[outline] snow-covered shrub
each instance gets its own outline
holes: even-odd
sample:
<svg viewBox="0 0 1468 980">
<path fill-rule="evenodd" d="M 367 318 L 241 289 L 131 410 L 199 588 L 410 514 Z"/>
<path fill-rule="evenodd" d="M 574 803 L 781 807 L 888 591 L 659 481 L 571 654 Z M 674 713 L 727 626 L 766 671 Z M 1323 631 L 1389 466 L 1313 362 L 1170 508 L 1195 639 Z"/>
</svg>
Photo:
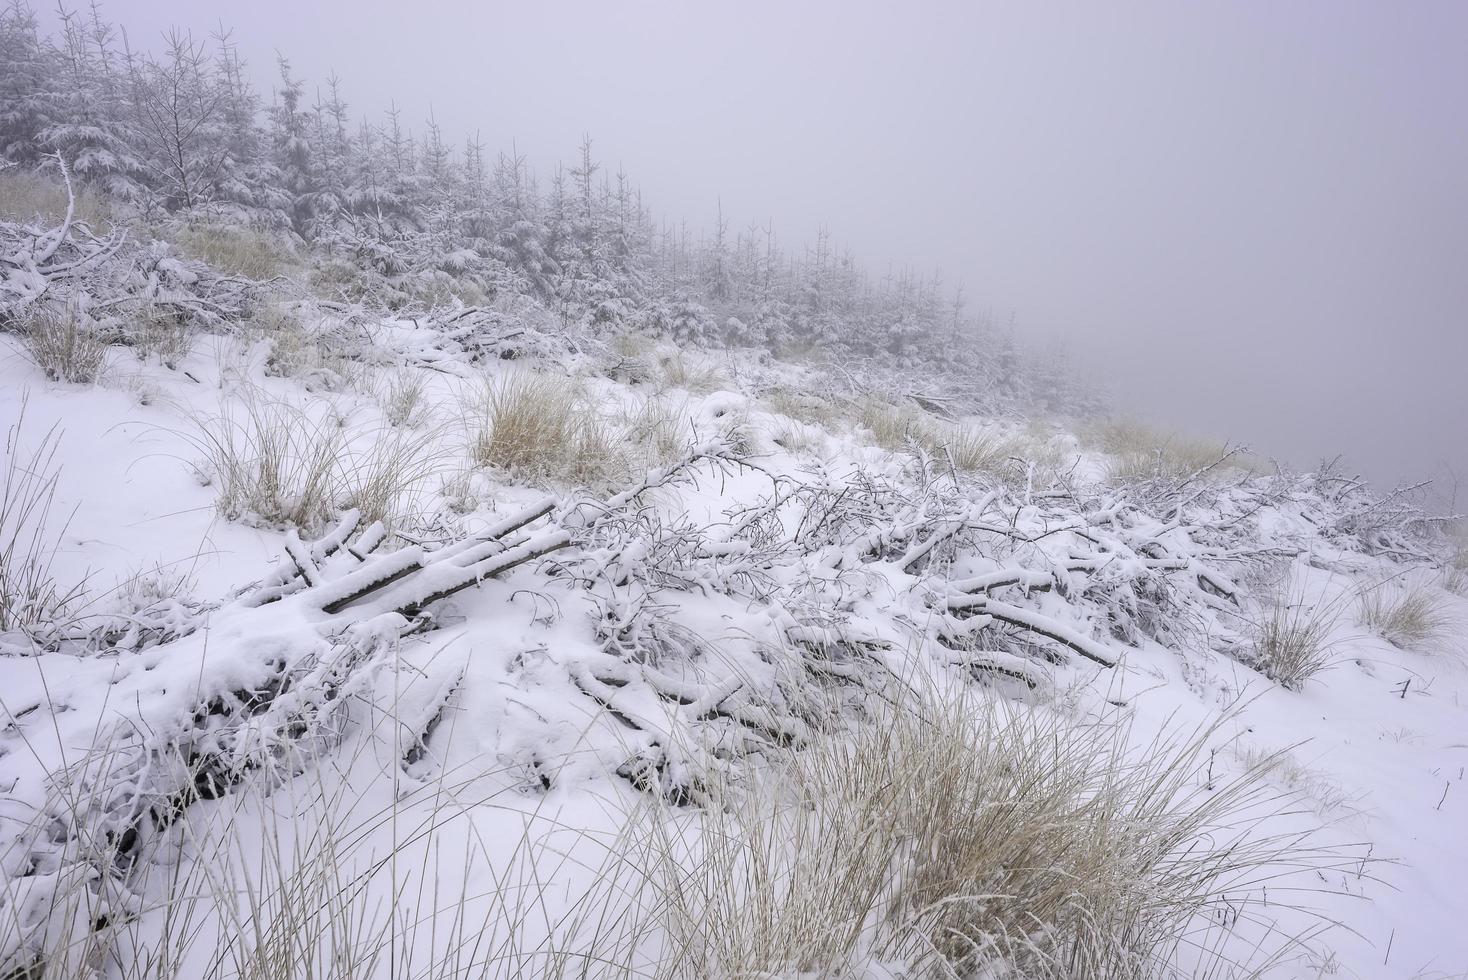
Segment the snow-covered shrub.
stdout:
<svg viewBox="0 0 1468 980">
<path fill-rule="evenodd" d="M 417 304 L 427 309 L 454 305 L 477 306 L 487 304 L 490 299 L 489 293 L 472 279 L 455 276 L 441 270 L 434 270 L 415 277 L 405 277 L 402 286 L 403 291 Z"/>
<path fill-rule="evenodd" d="M 621 458 L 609 431 L 579 388 L 567 378 L 519 372 L 485 383 L 471 412 L 469 454 L 474 463 L 499 467 L 530 479 L 555 479 L 590 485 L 602 483 L 621 467 Z"/>
<path fill-rule="evenodd" d="M 373 285 L 366 269 L 354 262 L 338 258 L 319 260 L 311 269 L 308 280 L 313 290 L 324 298 L 335 301 L 358 302 L 369 297 L 373 291 Z"/>
<path fill-rule="evenodd" d="M 1306 681 L 1331 663 L 1332 649 L 1330 635 L 1339 617 L 1341 600 L 1310 602 L 1303 592 L 1282 584 L 1259 600 L 1257 612 L 1250 623 L 1256 668 L 1288 690 L 1300 691 Z"/>
<path fill-rule="evenodd" d="M 663 844 L 652 873 L 671 941 L 662 969 L 666 976 L 999 976 L 1117 978 L 1160 975 L 1201 919 L 1231 900 L 1249 902 L 1279 873 L 1268 864 L 1299 841 L 1252 837 L 1240 815 L 1274 799 L 1258 766 L 1226 780 L 1205 780 L 1212 729 L 1163 733 L 1152 745 L 1128 747 L 1125 720 L 1085 728 L 1048 709 L 1025 710 L 968 693 L 914 696 L 827 736 L 742 785 L 709 779 L 710 805 L 685 817 L 661 813 L 651 836 Z M 1330 856 L 1300 846 L 1291 859 L 1328 865 Z"/>
<path fill-rule="evenodd" d="M 646 309 L 641 317 L 642 327 L 657 336 L 682 346 L 703 344 L 714 338 L 717 333 L 716 322 L 708 309 L 696 302 L 686 299 L 678 299 L 668 302 L 658 302 Z"/>
<path fill-rule="evenodd" d="M 1422 581 L 1383 583 L 1364 592 L 1359 601 L 1357 611 L 1359 622 L 1399 648 L 1419 648 L 1430 645 L 1446 637 L 1454 624 L 1446 598 L 1428 582 Z"/>
<path fill-rule="evenodd" d="M 628 359 L 642 357 L 650 357 L 655 347 L 653 340 L 644 334 L 634 333 L 618 333 L 609 340 L 609 346 L 614 354 L 621 358 Z"/>
<path fill-rule="evenodd" d="M 64 311 L 39 310 L 26 319 L 24 328 L 27 348 L 33 360 L 50 379 L 76 384 L 90 384 L 98 379 L 106 366 L 109 346 L 106 338 L 96 324 L 71 306 Z"/>
</svg>

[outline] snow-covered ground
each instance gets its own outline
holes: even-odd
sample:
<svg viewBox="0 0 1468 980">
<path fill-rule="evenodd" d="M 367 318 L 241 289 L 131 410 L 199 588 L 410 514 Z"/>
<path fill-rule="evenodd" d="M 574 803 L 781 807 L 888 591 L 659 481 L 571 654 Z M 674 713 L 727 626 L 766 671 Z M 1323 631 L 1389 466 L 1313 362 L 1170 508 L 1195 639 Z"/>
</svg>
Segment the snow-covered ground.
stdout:
<svg viewBox="0 0 1468 980">
<path fill-rule="evenodd" d="M 697 801 L 701 766 L 724 766 L 807 735 L 793 681 L 871 696 L 921 677 L 963 678 L 979 694 L 1090 722 L 1126 720 L 1136 753 L 1155 751 L 1157 734 L 1218 726 L 1209 737 L 1202 791 L 1269 758 L 1267 781 L 1282 794 L 1250 832 L 1260 837 L 1306 830 L 1312 863 L 1257 886 L 1242 882 L 1207 908 L 1216 976 L 1232 961 L 1276 977 L 1442 978 L 1468 975 L 1468 605 L 1431 565 L 1361 542 L 1361 498 L 1330 499 L 1318 481 L 1214 471 L 1176 492 L 1104 486 L 1105 460 L 1068 433 L 973 418 L 971 430 L 1024 439 L 1059 461 L 1060 483 L 998 467 L 960 474 L 938 455 L 875 447 L 848 402 L 827 399 L 831 417 L 803 424 L 777 412 L 772 394 L 821 387 L 805 369 L 713 354 L 700 392 L 628 380 L 606 353 L 469 363 L 407 320 L 370 325 L 378 361 L 339 391 L 267 374 L 262 341 L 202 335 L 175 370 L 115 348 L 102 382 L 87 387 L 49 382 L 13 336 L 0 335 L 0 428 L 19 431 L 18 453 L 58 432 L 54 576 L 63 583 L 86 577 L 91 597 L 71 635 L 41 649 L 15 633 L 0 660 L 0 830 L 9 971 L 68 890 L 102 897 L 67 928 L 138 919 L 147 927 L 121 932 L 116 951 L 164 924 L 169 868 L 231 891 L 267 850 L 287 867 L 331 865 L 337 899 L 358 909 L 364 932 L 412 920 L 418 953 L 393 948 L 375 974 L 449 944 L 453 928 L 480 934 L 488 976 L 551 973 L 521 953 L 586 912 L 576 896 L 610 881 L 607 842 L 637 823 L 640 797 Z M 365 457 L 408 430 L 427 476 L 406 491 L 417 519 L 361 556 L 331 545 L 331 522 L 296 534 L 223 517 L 199 440 L 212 418 L 244 418 L 246 400 L 264 395 L 338 418 L 348 447 Z M 554 473 L 536 479 L 468 462 L 475 391 L 532 369 L 576 377 L 626 470 L 574 494 Z M 1330 665 L 1289 691 L 1253 667 L 1257 595 L 1279 590 L 1324 621 Z M 1359 593 L 1420 584 L 1454 621 L 1424 644 L 1401 649 L 1359 622 Z M 177 976 L 236 969 L 214 938 L 251 927 L 207 910 Z M 384 416 L 385 387 L 405 369 L 423 381 L 420 411 L 396 428 Z M 630 423 L 649 400 L 669 408 L 663 448 Z M 621 892 L 599 907 L 633 923 L 636 903 Z M 537 556 L 509 569 L 493 565 L 518 549 Z M 330 902 L 303 891 L 290 915 Z M 519 513 L 531 519 L 495 538 L 485 534 Z M 367 880 L 340 869 L 392 864 Z"/>
</svg>

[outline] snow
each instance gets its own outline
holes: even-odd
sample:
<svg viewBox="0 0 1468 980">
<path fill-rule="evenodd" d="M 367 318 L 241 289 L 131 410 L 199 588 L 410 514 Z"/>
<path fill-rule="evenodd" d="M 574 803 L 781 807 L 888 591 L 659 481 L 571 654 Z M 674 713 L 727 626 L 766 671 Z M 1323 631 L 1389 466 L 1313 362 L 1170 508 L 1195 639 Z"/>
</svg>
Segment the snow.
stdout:
<svg viewBox="0 0 1468 980">
<path fill-rule="evenodd" d="M 1295 692 L 1280 688 L 1230 654 L 1241 638 L 1230 614 L 1247 554 L 1302 552 L 1289 564 L 1301 592 L 1320 600 L 1399 573 L 1401 565 L 1320 530 L 1332 505 L 1300 488 L 1255 508 L 1243 485 L 1179 503 L 1169 521 L 1116 494 L 1089 500 L 950 486 L 940 474 L 914 479 L 909 457 L 866 446 L 848 429 L 826 431 L 820 453 L 783 451 L 767 437 L 779 420 L 758 405 L 758 372 L 746 371 L 741 390 L 686 395 L 689 430 L 708 440 L 627 490 L 577 494 L 485 473 L 493 502 L 462 520 L 453 543 L 405 544 L 349 520 L 311 535 L 226 522 L 213 508 L 214 489 L 198 481 L 188 421 L 227 408 L 244 381 L 291 398 L 308 398 L 293 379 L 267 378 L 245 344 L 223 336 L 198 345 L 179 371 L 133 363 L 118 349 L 104 383 L 86 387 L 49 383 L 9 336 L 0 337 L 0 427 L 24 418 L 28 439 L 61 426 L 63 464 L 55 516 L 67 520 L 53 571 L 63 582 L 87 577 L 100 592 L 152 568 L 179 570 L 196 605 L 178 608 L 171 641 L 101 653 L 60 650 L 0 658 L 0 787 L 4 787 L 3 845 L 23 839 L 28 814 L 47 812 L 57 778 L 100 778 L 99 748 L 128 774 L 101 825 L 178 790 L 171 738 L 219 755 L 222 776 L 270 772 L 218 800 L 194 800 L 196 819 L 230 808 L 254 839 L 303 834 L 302 813 L 360 828 L 354 846 L 364 861 L 402 833 L 415 839 L 402 856 L 450 895 L 466 889 L 469 921 L 498 922 L 487 895 L 501 876 L 540 861 L 549 903 L 565 903 L 598 864 L 594 841 L 624 830 L 634 762 L 670 793 L 683 784 L 695 742 L 725 752 L 763 737 L 798 741 L 801 726 L 784 711 L 769 650 L 792 648 L 835 676 L 885 669 L 894 679 L 963 666 L 996 697 L 1040 697 L 1089 718 L 1121 706 L 1140 751 L 1157 732 L 1217 724 L 1215 760 L 1224 771 L 1277 751 L 1290 761 L 1270 777 L 1302 796 L 1297 812 L 1262 816 L 1262 833 L 1314 828 L 1311 841 L 1354 855 L 1352 864 L 1306 873 L 1307 894 L 1255 909 L 1287 935 L 1339 922 L 1263 972 L 1276 977 L 1430 978 L 1468 975 L 1468 681 L 1462 626 L 1468 602 L 1444 592 L 1460 625 L 1441 649 L 1399 650 L 1342 614 L 1332 628 L 1334 663 Z M 465 349 L 408 320 L 384 320 L 369 331 L 382 364 L 426 371 L 441 419 L 456 412 L 458 380 L 513 368 L 470 364 Z M 41 916 L 46 896 L 89 869 L 60 845 L 39 874 L 20 875 L 35 853 L 1 845 L 8 898 Z M 734 417 L 753 427 L 758 456 L 742 464 L 716 432 Z M 609 417 L 639 397 L 614 381 L 585 377 Z M 368 418 L 380 411 L 367 394 L 350 391 L 309 396 Z M 1005 648 L 962 644 L 997 638 L 1004 623 L 1027 627 L 1028 641 Z M 1224 951 L 1248 959 L 1251 932 L 1244 926 L 1219 932 Z M 1151 586 L 1176 629 L 1146 619 Z M 460 426 L 437 424 L 433 437 L 456 453 Z M 469 582 L 472 587 L 432 604 L 427 621 L 413 618 L 428 598 Z M 592 375 L 589 358 L 539 363 Z M 199 706 L 218 699 L 217 722 L 198 723 Z M 1099 460 L 1082 452 L 1078 472 L 1101 473 Z M 394 579 L 364 600 L 334 602 Z"/>
</svg>

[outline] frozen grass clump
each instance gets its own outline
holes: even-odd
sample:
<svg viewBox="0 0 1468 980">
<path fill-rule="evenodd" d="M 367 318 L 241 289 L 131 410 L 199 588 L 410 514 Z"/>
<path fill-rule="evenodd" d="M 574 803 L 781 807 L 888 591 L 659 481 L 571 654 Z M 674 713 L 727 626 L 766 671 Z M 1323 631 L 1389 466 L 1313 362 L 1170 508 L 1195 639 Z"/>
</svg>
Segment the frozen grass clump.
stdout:
<svg viewBox="0 0 1468 980">
<path fill-rule="evenodd" d="M 19 416 L 6 433 L 6 461 L 0 477 L 0 633 L 15 631 L 29 632 L 64 621 L 85 597 L 86 581 L 68 585 L 57 584 L 51 568 L 68 521 L 53 513 L 59 473 L 56 454 L 61 436 L 55 426 L 46 432 L 35 446 L 26 450 L 22 445 L 26 404 L 22 403 Z"/>
<path fill-rule="evenodd" d="M 875 445 L 890 451 L 896 451 L 908 448 L 915 443 L 924 444 L 930 441 L 930 428 L 926 419 L 914 409 L 904 405 L 896 405 L 876 399 L 866 399 L 857 407 L 856 418 L 857 425 L 868 431 Z"/>
<path fill-rule="evenodd" d="M 226 404 L 219 415 L 195 421 L 195 431 L 188 439 L 205 460 L 199 474 L 217 492 L 216 504 L 221 514 L 230 519 L 264 526 L 318 528 L 336 514 L 336 492 L 341 488 L 347 463 L 348 446 L 344 420 L 330 414 L 312 413 L 288 401 L 271 397 L 262 391 L 247 389 L 236 404 Z"/>
<path fill-rule="evenodd" d="M 268 234 L 244 227 L 202 223 L 183 226 L 170 232 L 170 240 L 188 256 L 205 262 L 221 272 L 254 280 L 268 280 L 280 274 L 284 269 L 288 255 L 282 245 Z"/>
<path fill-rule="evenodd" d="M 193 339 L 186 322 L 173 314 L 150 306 L 141 310 L 133 317 L 128 329 L 129 340 L 135 345 L 139 358 L 155 357 L 166 367 L 172 370 L 177 368 L 188 356 L 192 349 Z"/>
<path fill-rule="evenodd" d="M 1306 601 L 1303 593 L 1281 583 L 1265 595 L 1249 627 L 1252 634 L 1256 668 L 1288 690 L 1299 691 L 1307 680 L 1330 664 L 1332 647 L 1330 635 L 1339 617 L 1339 601 L 1312 603 Z"/>
<path fill-rule="evenodd" d="M 967 472 L 983 472 L 997 475 L 1013 468 L 1021 447 L 1017 441 L 990 434 L 972 426 L 952 426 L 939 429 L 928 429 L 922 432 L 924 443 L 933 452 L 952 463 L 957 470 Z"/>
<path fill-rule="evenodd" d="M 1273 885 L 1277 861 L 1310 861 L 1295 839 L 1251 837 L 1241 815 L 1274 799 L 1257 767 L 1225 782 L 1205 779 L 1212 729 L 1165 734 L 1139 752 L 1127 749 L 1127 724 L 1110 718 L 1101 729 L 1081 727 L 1046 709 L 1026 710 L 969 693 L 911 698 L 840 734 L 828 735 L 743 785 L 715 783 L 709 805 L 693 815 L 663 815 L 654 829 L 662 850 L 651 870 L 669 936 L 665 976 L 985 976 L 1003 966 L 1006 976 L 1116 978 L 1164 975 L 1207 916 L 1230 902 L 1247 910 L 1263 884 Z"/>
<path fill-rule="evenodd" d="M 342 506 L 359 508 L 365 522 L 380 521 L 391 530 L 403 529 L 414 524 L 427 507 L 425 488 L 440 480 L 447 469 L 453 453 L 431 433 L 404 428 L 384 428 L 362 437 L 365 449 L 349 453 L 343 485 L 337 496 Z"/>
<path fill-rule="evenodd" d="M 792 421 L 775 426 L 771 434 L 771 440 L 778 446 L 790 453 L 799 454 L 814 452 L 820 449 L 823 443 L 820 429 L 813 425 Z"/>
<path fill-rule="evenodd" d="M 639 852 L 613 834 L 596 835 L 479 792 L 468 778 L 443 776 L 382 798 L 332 767 L 308 765 L 307 774 L 275 787 L 265 773 L 249 775 L 226 795 L 142 835 L 122 875 L 114 840 L 102 833 L 82 835 L 52 866 L 10 880 L 0 899 L 0 976 L 20 980 L 385 980 L 396 977 L 447 980 L 466 978 L 638 976 L 636 951 L 655 924 L 627 898 Z M 45 839 L 49 824 L 95 820 L 100 803 L 89 788 L 59 780 L 39 815 L 19 841 Z M 385 728 L 406 722 L 394 709 L 375 723 L 377 739 L 356 739 L 340 767 L 372 768 Z M 120 752 L 102 751 L 84 760 L 88 774 L 98 779 L 132 760 Z M 162 750 L 157 762 L 206 780 L 201 762 Z M 505 838 L 486 837 L 474 821 L 505 829 Z"/>
<path fill-rule="evenodd" d="M 1397 647 L 1407 649 L 1421 648 L 1439 642 L 1449 634 L 1454 622 L 1446 600 L 1438 590 L 1423 582 L 1384 583 L 1364 593 L 1360 598 L 1357 613 L 1361 623 Z"/>
<path fill-rule="evenodd" d="M 49 379 L 75 384 L 89 384 L 97 381 L 106 365 L 109 344 L 96 327 L 69 308 L 65 312 L 43 311 L 35 313 L 25 321 L 24 336 L 31 358 Z"/>
<path fill-rule="evenodd" d="M 345 507 L 359 507 L 367 521 L 379 520 L 394 528 L 407 518 L 417 490 L 441 470 L 441 455 L 427 436 L 385 428 L 379 432 L 353 432 L 343 418 L 330 411 L 317 412 L 248 388 L 238 401 L 215 416 L 198 421 L 189 441 L 204 459 L 199 473 L 216 490 L 218 510 L 227 518 L 261 526 L 319 529 Z"/>
<path fill-rule="evenodd" d="M 295 379 L 311 391 L 341 391 L 358 385 L 365 376 L 365 367 L 362 362 L 343 354 L 338 343 L 322 331 L 309 329 L 297 317 L 277 307 L 268 307 L 257 316 L 255 324 L 270 347 L 265 364 L 266 375 Z"/>
<path fill-rule="evenodd" d="M 427 380 L 422 372 L 406 367 L 393 372 L 387 379 L 380 395 L 380 400 L 385 418 L 390 425 L 397 427 L 415 427 L 427 422 L 431 414 L 431 407 L 426 400 Z"/>
<path fill-rule="evenodd" d="M 619 427 L 628 444 L 640 448 L 646 456 L 646 462 L 655 465 L 663 465 L 673 460 L 692 439 L 691 414 L 686 399 L 675 402 L 666 396 L 659 395 L 644 399 L 635 406 L 623 409 L 619 422 Z"/>
<path fill-rule="evenodd" d="M 570 379 L 522 372 L 485 383 L 469 413 L 471 420 L 469 455 L 476 464 L 500 468 L 526 478 L 565 481 L 581 485 L 600 485 L 622 469 L 622 460 L 609 431 L 578 387 Z"/>
<path fill-rule="evenodd" d="M 1136 420 L 1112 420 L 1089 427 L 1084 434 L 1087 440 L 1110 456 L 1107 466 L 1107 479 L 1114 484 L 1131 484 L 1158 480 L 1173 482 L 1184 480 L 1198 472 L 1219 463 L 1229 455 L 1228 447 L 1221 443 L 1163 434 Z"/>
<path fill-rule="evenodd" d="M 829 428 L 833 427 L 843 413 L 837 406 L 818 396 L 781 387 L 777 387 L 763 394 L 762 399 L 772 411 L 808 425 L 817 425 Z"/>
<path fill-rule="evenodd" d="M 0 172 L 0 221 L 30 223 L 38 220 L 47 224 L 58 224 L 65 218 L 68 202 L 67 187 L 61 182 L 38 172 L 13 169 Z M 87 223 L 95 230 L 100 230 L 100 225 L 110 219 L 110 211 L 105 201 L 85 186 L 78 186 L 74 188 L 75 197 L 74 220 Z"/>
<path fill-rule="evenodd" d="M 1446 590 L 1460 596 L 1468 597 L 1468 528 L 1463 527 L 1461 520 L 1449 532 L 1449 539 L 1452 549 L 1443 569 L 1443 585 Z"/>
<path fill-rule="evenodd" d="M 662 388 L 671 388 L 682 389 L 695 394 L 707 393 L 727 387 L 728 382 L 723 375 L 716 367 L 698 364 L 692 359 L 680 353 L 663 356 L 659 361 L 660 381 Z"/>
</svg>

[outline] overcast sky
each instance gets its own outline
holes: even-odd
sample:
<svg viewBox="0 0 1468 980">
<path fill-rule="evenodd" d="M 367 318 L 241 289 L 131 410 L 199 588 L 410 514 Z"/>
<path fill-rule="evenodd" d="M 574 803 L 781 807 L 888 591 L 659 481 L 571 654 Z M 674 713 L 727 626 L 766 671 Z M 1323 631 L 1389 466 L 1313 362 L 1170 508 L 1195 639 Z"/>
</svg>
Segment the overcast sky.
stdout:
<svg viewBox="0 0 1468 980">
<path fill-rule="evenodd" d="M 1468 482 L 1468 3 L 1144 3 L 1140 4 L 479 2 L 436 0 L 112 0 L 106 9 L 144 47 L 171 24 L 206 33 L 220 21 L 232 27 L 266 94 L 277 48 L 312 82 L 339 72 L 354 112 L 376 116 L 394 99 L 409 121 L 434 113 L 448 134 L 479 133 L 490 148 L 517 143 L 542 173 L 589 132 L 604 163 L 625 166 L 659 214 L 708 224 L 720 198 L 735 227 L 771 217 L 788 246 L 808 240 L 822 223 L 874 271 L 892 264 L 935 268 L 1032 339 L 1061 337 L 1119 399 L 1166 426 L 1237 439 L 1304 464 L 1340 452 L 1383 483 L 1453 464 Z"/>
</svg>

